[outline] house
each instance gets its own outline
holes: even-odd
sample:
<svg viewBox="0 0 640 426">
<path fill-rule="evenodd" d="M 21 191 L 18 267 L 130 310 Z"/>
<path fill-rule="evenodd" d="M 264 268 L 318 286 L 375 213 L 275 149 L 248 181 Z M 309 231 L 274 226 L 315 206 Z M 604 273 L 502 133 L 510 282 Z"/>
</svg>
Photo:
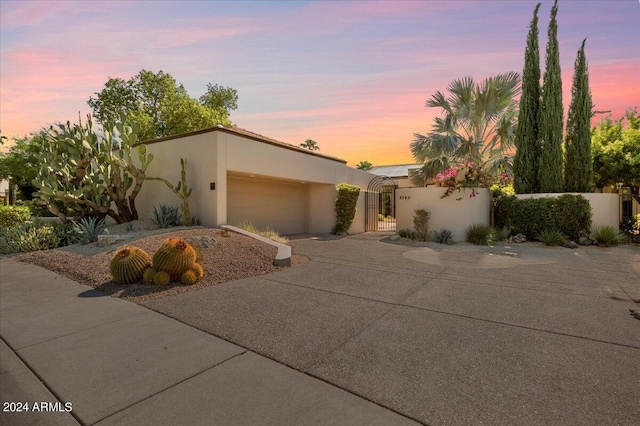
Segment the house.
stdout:
<svg viewBox="0 0 640 426">
<path fill-rule="evenodd" d="M 355 219 L 349 233 L 364 232 L 364 193 L 368 184 L 375 175 L 348 167 L 345 160 L 311 151 L 235 127 L 218 125 L 212 128 L 146 142 L 147 152 L 155 156 L 146 172 L 146 176 L 161 177 L 175 184 L 180 180 L 180 158 L 186 158 L 188 163 L 187 182 L 193 191 L 189 200 L 190 210 L 205 226 L 234 225 L 247 221 L 258 227 L 270 226 L 281 234 L 312 233 L 330 233 L 335 223 L 336 184 L 347 183 L 359 186 L 362 190 Z M 181 200 L 163 183 L 158 181 L 146 181 L 136 200 L 136 205 L 141 217 L 150 216 L 154 208 L 160 204 L 179 205 Z"/>
</svg>

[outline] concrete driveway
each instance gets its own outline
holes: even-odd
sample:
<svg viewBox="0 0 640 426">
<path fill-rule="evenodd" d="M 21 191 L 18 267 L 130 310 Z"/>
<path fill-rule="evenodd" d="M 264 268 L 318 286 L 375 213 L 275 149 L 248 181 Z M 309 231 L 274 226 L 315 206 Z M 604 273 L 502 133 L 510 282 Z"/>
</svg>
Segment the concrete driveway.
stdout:
<svg viewBox="0 0 640 426">
<path fill-rule="evenodd" d="M 640 414 L 640 322 L 628 314 L 640 298 L 640 251 L 637 247 L 568 249 L 523 245 L 478 248 L 469 245 L 413 247 L 382 242 L 380 235 L 364 234 L 340 239 L 304 236 L 291 241 L 295 253 L 307 254 L 313 261 L 268 275 L 237 281 L 146 303 L 148 307 L 334 385 L 424 424 L 490 424 L 495 425 L 532 424 L 637 424 Z"/>
</svg>

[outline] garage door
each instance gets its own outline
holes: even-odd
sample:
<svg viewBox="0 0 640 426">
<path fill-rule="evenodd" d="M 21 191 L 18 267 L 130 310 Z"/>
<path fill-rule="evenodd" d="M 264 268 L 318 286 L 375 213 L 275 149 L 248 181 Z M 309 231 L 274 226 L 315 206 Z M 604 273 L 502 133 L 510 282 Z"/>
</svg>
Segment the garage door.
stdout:
<svg viewBox="0 0 640 426">
<path fill-rule="evenodd" d="M 227 182 L 227 206 L 228 224 L 235 225 L 247 220 L 257 227 L 262 228 L 269 226 L 283 235 L 305 232 L 305 228 L 307 201 L 307 186 L 302 184 L 294 184 L 266 181 L 249 178 L 242 178 L 229 176 Z"/>
</svg>

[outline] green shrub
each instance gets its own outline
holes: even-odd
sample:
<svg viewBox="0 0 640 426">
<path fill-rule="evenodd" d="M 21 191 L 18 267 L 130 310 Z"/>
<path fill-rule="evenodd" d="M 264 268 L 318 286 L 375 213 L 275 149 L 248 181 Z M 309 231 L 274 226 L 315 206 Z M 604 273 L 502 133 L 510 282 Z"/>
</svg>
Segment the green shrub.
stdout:
<svg viewBox="0 0 640 426">
<path fill-rule="evenodd" d="M 413 222 L 414 226 L 414 230 L 417 238 L 424 241 L 429 241 L 429 233 L 428 224 L 430 217 L 430 212 L 423 209 L 414 210 Z"/>
<path fill-rule="evenodd" d="M 359 196 L 360 190 L 358 186 L 343 183 L 338 185 L 337 184 L 338 195 L 335 202 L 336 218 L 336 223 L 334 229 L 334 234 L 346 232 L 351 227 L 356 211 L 356 207 Z"/>
<path fill-rule="evenodd" d="M 397 232 L 397 233 L 400 237 L 405 238 L 410 238 L 413 240 L 417 239 L 416 238 L 415 232 L 409 229 L 402 229 L 398 231 Z"/>
<path fill-rule="evenodd" d="M 30 218 L 31 214 L 30 209 L 25 206 L 0 206 L 0 228 L 11 228 L 17 226 L 26 222 Z"/>
<path fill-rule="evenodd" d="M 442 229 L 438 231 L 434 231 L 433 234 L 432 240 L 439 243 L 444 244 L 450 245 L 454 243 L 453 239 L 454 235 L 451 230 L 444 228 L 442 228 Z"/>
<path fill-rule="evenodd" d="M 378 221 L 384 221 L 386 219 L 384 215 L 382 214 L 378 214 Z"/>
<path fill-rule="evenodd" d="M 496 204 L 494 215 L 496 227 L 501 228 L 505 227 L 510 229 L 512 234 L 522 233 L 529 239 L 533 239 L 546 229 L 556 229 L 573 240 L 577 240 L 581 233 L 587 233 L 591 225 L 591 208 L 589 202 L 581 195 L 566 194 L 556 198 L 547 197 L 543 198 L 518 199 L 514 196 L 501 197 Z"/>
<path fill-rule="evenodd" d="M 466 233 L 466 241 L 475 245 L 488 245 L 493 243 L 495 238 L 495 230 L 491 226 L 483 224 L 472 224 L 467 228 Z"/>
<path fill-rule="evenodd" d="M 548 246 L 557 246 L 562 244 L 566 242 L 567 238 L 563 233 L 556 229 L 550 229 L 548 230 L 544 230 L 537 234 L 536 237 L 537 240 L 542 242 Z"/>
<path fill-rule="evenodd" d="M 26 222 L 11 228 L 4 228 L 0 229 L 0 254 L 7 254 L 51 249 L 59 247 L 68 243 L 73 240 L 72 232 L 69 226 L 59 223 L 51 224 L 37 221 Z"/>
<path fill-rule="evenodd" d="M 97 241 L 99 235 L 105 231 L 105 219 L 100 219 L 99 221 L 97 217 L 92 217 L 88 218 L 83 218 L 78 221 L 74 223 L 74 228 L 79 235 L 79 242 L 82 244 L 86 244 Z"/>
<path fill-rule="evenodd" d="M 180 207 L 176 206 L 168 206 L 162 203 L 159 207 L 159 211 L 155 206 L 153 209 L 153 214 L 152 221 L 160 228 L 167 228 L 171 226 L 175 226 L 179 224 L 180 216 Z"/>
<path fill-rule="evenodd" d="M 617 230 L 610 226 L 601 226 L 603 227 L 598 227 L 592 230 L 591 238 L 600 246 L 608 247 L 608 246 L 626 242 L 627 240 L 625 235 L 621 233 Z"/>
</svg>

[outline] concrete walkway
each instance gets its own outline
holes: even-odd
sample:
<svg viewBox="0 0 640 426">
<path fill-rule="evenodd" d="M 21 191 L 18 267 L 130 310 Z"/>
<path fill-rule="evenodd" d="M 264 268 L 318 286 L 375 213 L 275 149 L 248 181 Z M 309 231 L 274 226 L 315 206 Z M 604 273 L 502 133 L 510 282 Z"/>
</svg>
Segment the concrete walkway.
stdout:
<svg viewBox="0 0 640 426">
<path fill-rule="evenodd" d="M 365 425 L 410 425 L 416 423 L 385 408 L 243 348 L 141 306 L 108 296 L 38 267 L 5 259 L 0 261 L 0 391 L 3 408 L 0 419 L 2 425 L 207 425 L 325 425 L 342 424 Z M 10 412 L 19 408 L 24 409 L 24 403 L 28 403 L 28 412 Z"/>
<path fill-rule="evenodd" d="M 73 403 L 72 413 L 2 413 L 1 424 L 180 424 L 271 425 L 416 424 L 536 424 L 636 424 L 640 414 L 640 323 L 627 312 L 640 297 L 640 254 L 637 248 L 581 248 L 577 250 L 524 246 L 481 248 L 464 245 L 412 247 L 379 242 L 380 236 L 366 234 L 340 239 L 304 236 L 291 241 L 295 252 L 308 254 L 313 261 L 267 275 L 241 280 L 147 302 L 149 309 L 109 297 L 35 266 L 0 260 L 1 401 L 57 401 Z"/>
</svg>

